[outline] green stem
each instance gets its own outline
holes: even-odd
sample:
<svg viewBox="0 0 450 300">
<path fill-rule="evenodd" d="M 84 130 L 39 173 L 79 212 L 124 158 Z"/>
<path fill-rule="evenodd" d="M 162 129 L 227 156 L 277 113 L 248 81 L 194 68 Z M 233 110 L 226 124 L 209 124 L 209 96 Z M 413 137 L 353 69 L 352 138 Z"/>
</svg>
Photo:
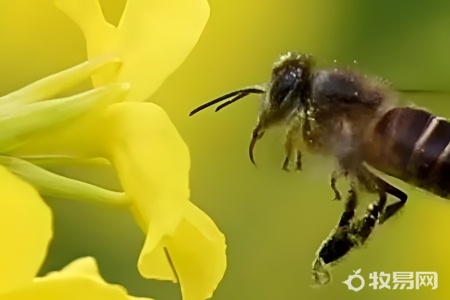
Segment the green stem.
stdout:
<svg viewBox="0 0 450 300">
<path fill-rule="evenodd" d="M 102 166 L 107 166 L 111 164 L 107 159 L 99 157 L 93 158 L 87 158 L 79 157 L 68 155 L 28 155 L 26 156 L 17 156 L 17 158 L 24 160 L 30 163 L 41 167 L 62 166 L 79 165 Z"/>
<path fill-rule="evenodd" d="M 90 184 L 56 174 L 44 169 L 24 160 L 18 158 L 7 156 L 0 156 L 0 164 L 4 166 L 12 172 L 36 188 L 40 194 L 49 196 L 74 200 L 80 200 L 100 203 L 118 206 L 126 206 L 130 205 L 130 201 L 126 197 L 124 192 L 118 192 L 112 191 Z"/>
</svg>

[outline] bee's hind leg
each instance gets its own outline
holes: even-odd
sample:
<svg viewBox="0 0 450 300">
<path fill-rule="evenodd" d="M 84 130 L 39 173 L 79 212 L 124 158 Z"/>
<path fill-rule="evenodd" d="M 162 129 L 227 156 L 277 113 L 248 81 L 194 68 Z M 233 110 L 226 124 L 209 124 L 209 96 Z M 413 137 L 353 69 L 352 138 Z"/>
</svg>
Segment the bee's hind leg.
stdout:
<svg viewBox="0 0 450 300">
<path fill-rule="evenodd" d="M 378 200 L 369 205 L 364 216 L 360 219 L 355 219 L 355 211 L 357 203 L 357 195 L 353 184 L 347 196 L 345 209 L 340 219 L 338 224 L 333 230 L 327 239 L 324 240 L 316 254 L 316 258 L 313 264 L 313 277 L 317 284 L 327 284 L 331 279 L 331 277 L 326 269 L 327 266 L 334 264 L 353 249 L 364 244 L 373 231 L 376 224 L 380 221 L 380 217 L 386 205 L 387 197 L 387 193 L 382 188 L 378 189 Z"/>
<path fill-rule="evenodd" d="M 331 279 L 329 272 L 324 268 L 331 263 L 335 262 L 352 249 L 355 245 L 353 240 L 350 235 L 352 222 L 354 217 L 357 204 L 357 192 L 353 184 L 348 192 L 345 204 L 345 209 L 341 216 L 337 225 L 326 239 L 322 243 L 316 253 L 316 257 L 313 263 L 313 269 L 312 271 L 314 280 L 317 284 L 322 285 L 328 283 Z"/>
<path fill-rule="evenodd" d="M 381 224 L 388 220 L 400 210 L 406 203 L 408 197 L 406 193 L 385 181 L 381 178 L 374 174 L 368 169 L 365 167 L 363 167 L 358 177 L 360 181 L 362 181 L 366 188 L 370 192 L 376 189 L 382 190 L 388 194 L 395 197 L 400 201 L 387 205 L 385 209 L 382 213 L 379 220 Z"/>
</svg>

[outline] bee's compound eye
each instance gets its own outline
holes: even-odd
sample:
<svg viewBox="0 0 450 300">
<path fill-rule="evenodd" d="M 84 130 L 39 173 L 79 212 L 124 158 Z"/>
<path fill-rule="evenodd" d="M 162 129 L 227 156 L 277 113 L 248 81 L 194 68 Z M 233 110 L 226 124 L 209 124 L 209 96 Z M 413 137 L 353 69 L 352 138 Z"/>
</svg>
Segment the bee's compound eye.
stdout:
<svg viewBox="0 0 450 300">
<path fill-rule="evenodd" d="M 272 84 L 270 92 L 270 98 L 273 105 L 280 106 L 286 100 L 288 96 L 292 91 L 296 90 L 299 85 L 301 81 L 302 70 L 299 68 L 288 68 L 275 73 L 272 79 Z"/>
<path fill-rule="evenodd" d="M 289 52 L 281 56 L 279 60 L 275 63 L 273 68 L 269 94 L 271 103 L 273 107 L 280 107 L 295 103 L 290 96 L 300 96 L 307 88 L 313 62 L 311 56 L 306 54 L 301 54 L 293 52 Z"/>
</svg>

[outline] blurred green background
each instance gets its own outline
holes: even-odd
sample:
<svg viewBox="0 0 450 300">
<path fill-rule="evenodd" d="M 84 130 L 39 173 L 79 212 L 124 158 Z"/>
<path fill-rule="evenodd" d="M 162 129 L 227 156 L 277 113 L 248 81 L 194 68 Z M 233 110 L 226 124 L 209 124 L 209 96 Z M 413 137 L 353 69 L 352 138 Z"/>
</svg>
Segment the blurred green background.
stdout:
<svg viewBox="0 0 450 300">
<path fill-rule="evenodd" d="M 353 252 L 333 269 L 333 283 L 318 289 L 311 288 L 310 269 L 317 248 L 336 223 L 343 208 L 342 203 L 331 201 L 333 195 L 328 186 L 328 178 L 333 162 L 327 158 L 306 156 L 304 160 L 304 172 L 287 174 L 280 170 L 283 159 L 283 132 L 272 132 L 257 145 L 256 156 L 259 168 L 252 166 L 247 157 L 247 148 L 251 130 L 256 121 L 258 98 L 254 97 L 230 106 L 219 114 L 207 110 L 194 118 L 188 118 L 189 111 L 200 104 L 241 86 L 268 81 L 272 64 L 279 54 L 293 49 L 314 53 L 319 65 L 330 65 L 335 59 L 339 65 L 354 65 L 365 73 L 374 74 L 390 80 L 397 88 L 450 90 L 450 2 L 376 1 L 325 1 L 278 0 L 266 1 L 210 0 L 211 16 L 200 41 L 188 59 L 151 99 L 166 109 L 190 148 L 192 161 L 191 180 L 192 200 L 212 217 L 228 239 L 228 270 L 213 299 L 399 299 L 447 299 L 450 294 L 450 202 L 393 181 L 411 194 L 407 205 L 398 217 L 379 228 L 364 248 Z M 56 199 L 47 199 L 54 211 L 55 237 L 41 274 L 61 267 L 75 258 L 93 254 L 98 260 L 102 274 L 108 281 L 123 284 L 132 294 L 151 296 L 157 299 L 179 299 L 179 287 L 175 284 L 143 280 L 137 272 L 136 262 L 144 237 L 128 213 L 105 207 Z M 1 94 L 7 93 L 35 80 L 83 61 L 86 56 L 83 36 L 76 26 L 64 15 L 53 7 L 51 0 L 1 0 L 0 5 L 0 54 Z M 410 291 L 374 290 L 368 287 L 357 293 L 349 291 L 341 282 L 359 267 L 367 279 L 370 272 L 419 271 L 435 271 L 439 273 L 439 289 L 432 291 L 427 288 Z M 416 95 L 406 95 L 420 106 L 424 106 L 444 117 L 450 117 L 450 95 Z M 86 177 L 109 186 L 114 186 L 114 177 L 103 169 L 80 170 L 72 169 L 64 172 Z M 112 23 L 118 22 L 125 0 L 102 0 L 104 13 Z"/>
</svg>

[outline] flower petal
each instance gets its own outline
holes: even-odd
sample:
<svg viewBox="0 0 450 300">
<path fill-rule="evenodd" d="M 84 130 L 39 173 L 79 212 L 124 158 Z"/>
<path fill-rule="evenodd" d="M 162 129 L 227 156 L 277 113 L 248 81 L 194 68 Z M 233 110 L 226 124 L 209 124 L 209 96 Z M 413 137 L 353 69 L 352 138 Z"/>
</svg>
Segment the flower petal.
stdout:
<svg viewBox="0 0 450 300">
<path fill-rule="evenodd" d="M 101 139 L 101 144 L 105 146 L 105 156 L 111 160 L 117 172 L 127 196 L 133 203 L 133 212 L 147 236 L 138 264 L 141 274 L 148 278 L 177 281 L 178 277 L 182 286 L 184 299 L 204 299 L 210 296 L 223 276 L 226 267 L 225 244 L 224 237 L 209 217 L 188 201 L 189 197 L 188 179 L 190 158 L 186 146 L 168 117 L 160 107 L 151 103 L 127 103 L 112 104 L 107 110 L 104 119 L 99 122 L 103 126 Z"/>
<path fill-rule="evenodd" d="M 6 295 L 0 296 L 0 300 L 27 299 L 44 299 L 49 300 L 53 299 L 57 300 L 61 299 L 68 300 L 72 299 L 77 300 L 81 299 L 88 300 L 90 299 L 95 300 L 117 300 L 144 299 L 151 299 L 149 298 L 137 298 L 128 296 L 126 291 L 122 286 L 109 284 L 103 280 L 98 271 L 98 268 L 94 259 L 90 257 L 86 257 L 73 262 L 60 271 L 51 273 L 44 277 L 35 279 L 32 284 L 10 293 Z"/>
<path fill-rule="evenodd" d="M 174 235 L 165 240 L 164 253 L 162 246 L 155 249 L 149 249 L 144 246 L 139 260 L 138 267 L 141 274 L 147 278 L 154 278 L 161 275 L 162 261 L 169 259 L 172 266 L 176 272 L 175 276 L 180 283 L 183 297 L 184 300 L 193 300 L 210 298 L 223 277 L 226 267 L 226 250 L 225 237 L 210 218 L 202 211 L 189 201 L 183 222 L 181 222 Z"/>
<path fill-rule="evenodd" d="M 47 247 L 52 237 L 52 222 L 51 211 L 37 193 L 32 187 L 9 172 L 2 166 L 0 168 L 0 175 L 2 186 L 0 193 L 0 236 L 2 240 L 0 250 L 0 293 L 4 293 L 16 289 L 25 284 L 29 284 L 36 274 L 42 263 L 47 253 Z"/>
<path fill-rule="evenodd" d="M 118 28 L 114 29 L 104 20 L 98 0 L 57 0 L 56 5 L 63 11 L 80 27 L 86 38 L 87 43 L 88 57 L 94 57 L 112 51 L 118 54 L 123 63 L 118 75 L 113 72 L 105 72 L 93 75 L 95 86 L 109 83 L 114 79 L 120 82 L 130 82 L 133 87 L 127 99 L 131 101 L 145 101 L 152 95 L 167 78 L 186 58 L 197 42 L 209 16 L 209 7 L 206 0 L 154 0 L 150 1 L 138 0 L 128 0 Z"/>
<path fill-rule="evenodd" d="M 165 112 L 157 105 L 150 103 L 134 103 L 126 102 L 112 105 L 106 110 L 104 118 L 98 122 L 101 134 L 98 138 L 99 144 L 103 147 L 104 155 L 113 163 L 126 195 L 134 204 L 133 210 L 142 228 L 151 238 L 146 241 L 148 248 L 157 247 L 164 236 L 173 234 L 182 218 L 190 194 L 188 181 L 190 162 L 189 152 L 183 140 Z"/>
</svg>

